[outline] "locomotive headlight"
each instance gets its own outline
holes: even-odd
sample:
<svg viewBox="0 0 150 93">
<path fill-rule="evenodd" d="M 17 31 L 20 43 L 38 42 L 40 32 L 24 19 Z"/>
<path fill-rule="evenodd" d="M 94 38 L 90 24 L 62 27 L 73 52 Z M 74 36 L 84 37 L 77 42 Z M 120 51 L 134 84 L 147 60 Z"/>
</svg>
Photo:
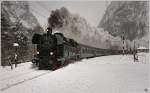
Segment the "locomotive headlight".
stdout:
<svg viewBox="0 0 150 93">
<path fill-rule="evenodd" d="M 39 54 L 38 50 L 37 53 L 38 54 Z"/>
<path fill-rule="evenodd" d="M 50 55 L 53 55 L 53 52 L 50 52 Z"/>
</svg>

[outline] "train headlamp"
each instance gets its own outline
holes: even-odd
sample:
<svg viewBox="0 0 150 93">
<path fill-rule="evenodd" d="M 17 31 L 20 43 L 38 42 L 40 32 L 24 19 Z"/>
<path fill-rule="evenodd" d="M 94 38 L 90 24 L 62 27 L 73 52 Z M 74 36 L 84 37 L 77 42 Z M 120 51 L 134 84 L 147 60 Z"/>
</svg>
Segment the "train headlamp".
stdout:
<svg viewBox="0 0 150 93">
<path fill-rule="evenodd" d="M 50 52 L 50 55 L 53 55 L 53 52 Z"/>
<path fill-rule="evenodd" d="M 39 54 L 39 52 L 36 53 Z"/>
</svg>

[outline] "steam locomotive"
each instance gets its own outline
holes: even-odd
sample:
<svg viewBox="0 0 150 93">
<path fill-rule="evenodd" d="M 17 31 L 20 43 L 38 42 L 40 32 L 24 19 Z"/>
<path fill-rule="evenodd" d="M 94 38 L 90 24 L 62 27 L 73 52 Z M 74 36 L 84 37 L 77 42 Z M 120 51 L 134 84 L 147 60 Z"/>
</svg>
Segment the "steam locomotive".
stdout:
<svg viewBox="0 0 150 93">
<path fill-rule="evenodd" d="M 120 54 L 122 52 L 119 50 L 101 49 L 92 47 L 77 43 L 75 40 L 68 38 L 66 38 L 63 34 L 59 32 L 55 33 L 52 34 L 47 32 L 48 33 L 41 34 L 43 35 L 38 34 L 34 34 L 33 38 L 32 39 L 32 43 L 35 44 L 36 44 L 36 53 L 32 61 L 34 63 L 36 63 L 39 69 L 44 69 L 55 70 L 70 63 L 84 58 L 88 58 L 100 56 L 116 54 Z"/>
</svg>

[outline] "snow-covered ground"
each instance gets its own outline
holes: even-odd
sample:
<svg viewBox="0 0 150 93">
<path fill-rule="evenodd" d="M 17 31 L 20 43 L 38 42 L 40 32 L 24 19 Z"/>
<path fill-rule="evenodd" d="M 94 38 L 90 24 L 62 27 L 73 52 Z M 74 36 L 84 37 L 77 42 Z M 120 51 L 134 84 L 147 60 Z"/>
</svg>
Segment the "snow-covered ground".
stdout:
<svg viewBox="0 0 150 93">
<path fill-rule="evenodd" d="M 32 64 L 30 62 L 22 64 L 21 64 L 15 69 L 11 70 L 9 66 L 4 68 L 0 67 L 0 88 L 1 93 L 150 93 L 150 92 L 147 91 L 149 82 L 149 71 L 148 73 L 149 65 L 149 54 L 147 53 L 139 53 L 139 61 L 134 63 L 133 59 L 133 55 L 119 55 L 105 56 L 88 59 L 83 59 L 82 61 L 74 63 L 62 68 L 55 71 L 37 70 L 32 68 Z"/>
</svg>

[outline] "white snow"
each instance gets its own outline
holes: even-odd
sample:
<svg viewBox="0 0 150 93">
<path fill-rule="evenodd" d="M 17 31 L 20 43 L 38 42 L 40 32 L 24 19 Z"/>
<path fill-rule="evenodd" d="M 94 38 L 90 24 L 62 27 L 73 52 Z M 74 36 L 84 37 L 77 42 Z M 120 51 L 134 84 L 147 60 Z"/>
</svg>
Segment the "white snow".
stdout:
<svg viewBox="0 0 150 93">
<path fill-rule="evenodd" d="M 28 21 L 22 20 L 21 21 L 21 22 L 25 27 L 30 28 L 34 28 L 28 23 L 26 22 Z"/>
<path fill-rule="evenodd" d="M 16 22 L 16 18 L 10 16 L 10 20 L 13 22 Z"/>
<path fill-rule="evenodd" d="M 140 47 L 136 49 L 148 49 L 146 47 L 140 46 Z"/>
<path fill-rule="evenodd" d="M 149 57 L 148 59 L 149 54 L 147 53 L 139 53 L 139 58 L 138 62 L 134 62 L 133 59 L 133 55 L 117 55 L 105 56 L 88 59 L 83 59 L 82 61 L 71 64 L 67 66 L 54 71 L 39 70 L 33 69 L 30 62 L 28 63 L 21 64 L 15 69 L 10 71 L 10 67 L 2 68 L 0 68 L 0 82 L 1 86 L 0 88 L 2 93 L 148 93 L 150 92 L 144 90 L 148 89 L 148 79 Z"/>
</svg>

